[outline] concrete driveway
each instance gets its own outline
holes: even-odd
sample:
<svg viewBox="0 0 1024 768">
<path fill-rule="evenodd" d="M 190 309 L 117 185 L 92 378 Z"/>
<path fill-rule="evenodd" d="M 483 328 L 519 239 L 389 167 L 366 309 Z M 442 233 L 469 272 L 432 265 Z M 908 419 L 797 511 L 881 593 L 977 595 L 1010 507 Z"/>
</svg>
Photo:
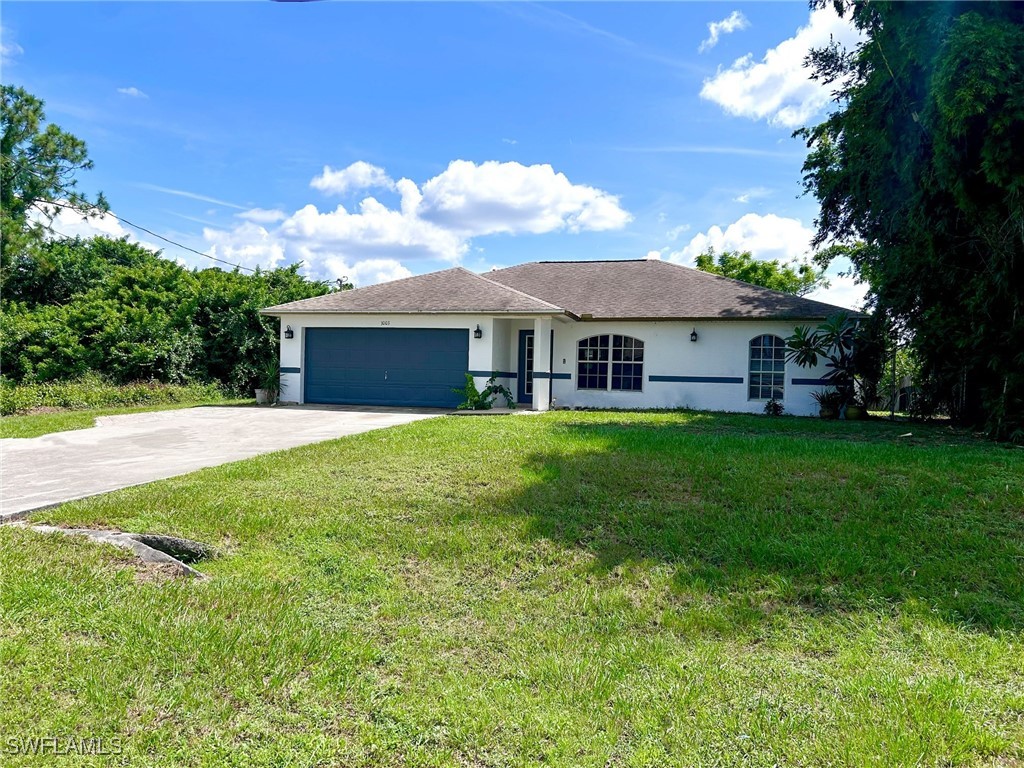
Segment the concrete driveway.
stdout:
<svg viewBox="0 0 1024 768">
<path fill-rule="evenodd" d="M 33 510 L 122 488 L 158 480 L 262 454 L 441 415 L 449 412 L 439 409 L 413 409 L 316 406 L 293 406 L 268 408 L 212 406 L 166 411 L 98 417 L 96 427 L 26 439 L 0 439 L 0 521 Z"/>
</svg>

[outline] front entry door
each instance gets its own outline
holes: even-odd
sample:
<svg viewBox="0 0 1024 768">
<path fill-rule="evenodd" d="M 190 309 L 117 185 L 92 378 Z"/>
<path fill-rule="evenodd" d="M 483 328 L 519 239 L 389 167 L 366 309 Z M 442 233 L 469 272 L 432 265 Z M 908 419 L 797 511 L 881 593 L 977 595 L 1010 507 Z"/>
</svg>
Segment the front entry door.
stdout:
<svg viewBox="0 0 1024 768">
<path fill-rule="evenodd" d="M 519 404 L 532 404 L 533 398 L 534 341 L 534 330 L 520 330 L 519 337 L 518 369 L 517 380 L 517 399 Z"/>
</svg>

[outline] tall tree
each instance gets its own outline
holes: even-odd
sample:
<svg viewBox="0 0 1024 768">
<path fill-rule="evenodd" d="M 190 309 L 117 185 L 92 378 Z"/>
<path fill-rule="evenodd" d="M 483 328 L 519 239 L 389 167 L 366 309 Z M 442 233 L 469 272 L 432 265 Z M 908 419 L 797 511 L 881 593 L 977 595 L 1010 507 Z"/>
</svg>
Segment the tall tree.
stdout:
<svg viewBox="0 0 1024 768">
<path fill-rule="evenodd" d="M 751 252 L 725 251 L 717 255 L 712 247 L 696 257 L 696 266 L 699 270 L 780 291 L 792 294 L 803 295 L 819 287 L 828 287 L 823 271 L 817 271 L 809 264 L 800 264 L 794 267 L 775 260 L 767 261 L 755 259 Z"/>
<path fill-rule="evenodd" d="M 90 201 L 77 190 L 76 172 L 92 168 L 85 143 L 52 123 L 45 125 L 44 102 L 18 86 L 3 85 L 0 101 L 0 280 L 5 281 L 16 257 L 23 255 L 28 247 L 41 239 L 43 227 L 38 219 L 33 220 L 32 213 L 51 221 L 59 209 L 51 203 L 69 206 L 86 213 L 102 212 L 107 207 L 101 194 L 96 201 Z"/>
<path fill-rule="evenodd" d="M 835 87 L 837 108 L 822 124 L 798 132 L 811 149 L 804 165 L 804 187 L 821 203 L 815 245 L 862 240 L 862 246 L 844 252 L 871 287 L 870 299 L 878 313 L 908 327 L 927 389 L 955 418 L 970 425 L 985 426 L 996 436 L 1024 438 L 1024 28 L 1024 5 L 1017 3 L 912 3 L 835 0 L 831 3 L 863 33 L 863 41 L 852 51 L 834 45 L 812 52 L 808 59 L 816 78 Z M 826 6 L 826 0 L 814 0 L 812 7 Z"/>
</svg>

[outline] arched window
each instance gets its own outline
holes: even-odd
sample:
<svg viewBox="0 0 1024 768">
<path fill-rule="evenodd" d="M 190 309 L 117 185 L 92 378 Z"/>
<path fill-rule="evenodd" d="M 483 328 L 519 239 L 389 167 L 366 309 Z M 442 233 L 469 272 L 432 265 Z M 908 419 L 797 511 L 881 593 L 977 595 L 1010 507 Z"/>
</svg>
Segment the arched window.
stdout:
<svg viewBox="0 0 1024 768">
<path fill-rule="evenodd" d="M 785 352 L 786 348 L 784 340 L 774 335 L 761 335 L 751 340 L 749 344 L 749 400 L 782 400 L 784 395 Z"/>
<path fill-rule="evenodd" d="M 629 336 L 604 334 L 589 337 L 578 341 L 577 389 L 599 390 L 642 391 L 644 342 Z"/>
</svg>

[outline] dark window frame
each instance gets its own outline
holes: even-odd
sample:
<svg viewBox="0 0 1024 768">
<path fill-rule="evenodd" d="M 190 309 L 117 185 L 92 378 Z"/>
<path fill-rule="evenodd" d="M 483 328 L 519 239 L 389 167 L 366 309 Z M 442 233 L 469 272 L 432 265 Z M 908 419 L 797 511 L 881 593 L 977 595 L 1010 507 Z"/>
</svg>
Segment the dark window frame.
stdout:
<svg viewBox="0 0 1024 768">
<path fill-rule="evenodd" d="M 748 401 L 757 401 L 764 402 L 774 399 L 781 401 L 785 395 L 785 363 L 786 343 L 782 338 L 773 334 L 761 334 L 749 340 L 748 349 Z"/>
<path fill-rule="evenodd" d="M 641 339 L 623 334 L 603 333 L 577 340 L 576 389 L 584 391 L 629 392 L 644 392 L 643 379 L 645 342 Z"/>
</svg>

